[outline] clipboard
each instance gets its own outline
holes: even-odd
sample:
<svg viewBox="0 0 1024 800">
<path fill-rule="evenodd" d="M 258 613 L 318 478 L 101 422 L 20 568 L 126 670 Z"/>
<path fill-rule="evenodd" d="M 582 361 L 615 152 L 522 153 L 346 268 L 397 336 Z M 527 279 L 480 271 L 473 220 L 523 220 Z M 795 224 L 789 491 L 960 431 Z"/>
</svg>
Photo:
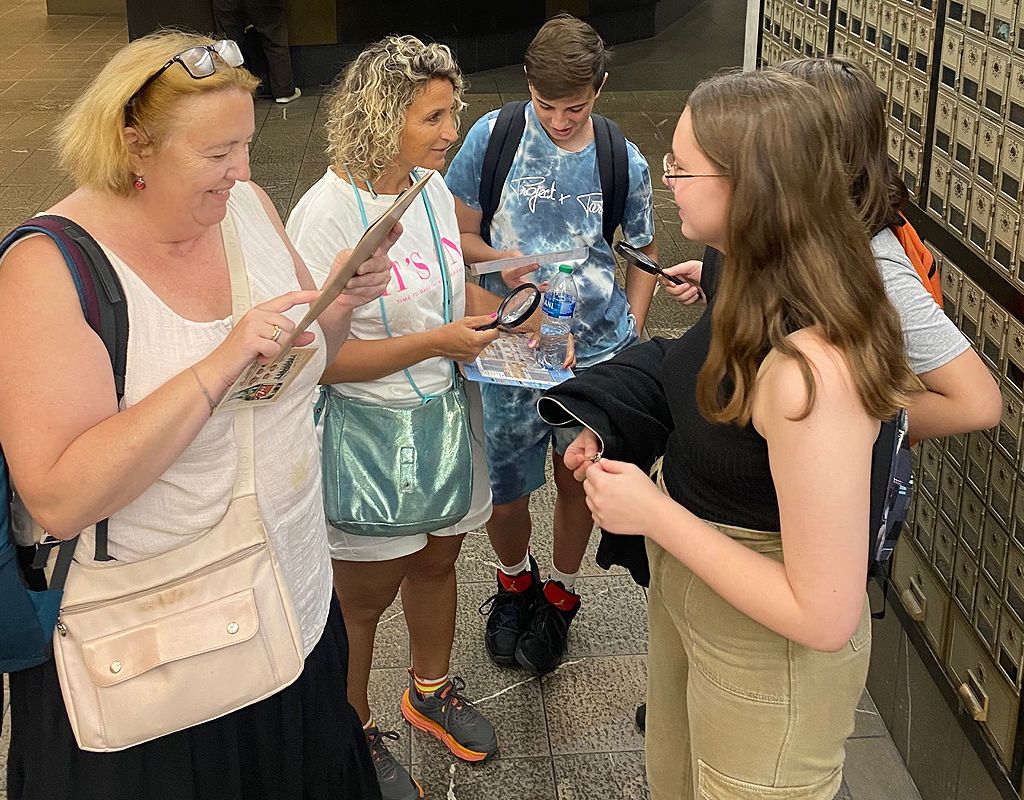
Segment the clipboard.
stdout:
<svg viewBox="0 0 1024 800">
<path fill-rule="evenodd" d="M 296 337 L 307 329 L 310 324 L 339 296 L 360 265 L 369 258 L 380 245 L 396 222 L 398 222 L 435 173 L 432 169 L 425 173 L 408 188 L 401 193 L 384 213 L 368 227 L 352 250 L 345 263 L 322 287 L 320 296 L 309 308 L 306 314 L 291 333 L 282 343 L 282 350 L 278 360 L 284 359 L 288 354 Z"/>
<path fill-rule="evenodd" d="M 390 230 L 400 219 L 434 174 L 429 170 L 410 187 L 402 192 L 382 215 L 366 229 L 340 269 L 324 284 L 319 297 L 310 307 L 295 329 L 283 340 L 281 353 L 274 362 L 264 365 L 254 360 L 238 377 L 215 408 L 213 413 L 269 404 L 278 401 L 288 386 L 311 359 L 315 348 L 309 347 L 293 348 L 294 341 L 341 293 L 360 265 L 369 258 L 381 244 Z"/>
</svg>

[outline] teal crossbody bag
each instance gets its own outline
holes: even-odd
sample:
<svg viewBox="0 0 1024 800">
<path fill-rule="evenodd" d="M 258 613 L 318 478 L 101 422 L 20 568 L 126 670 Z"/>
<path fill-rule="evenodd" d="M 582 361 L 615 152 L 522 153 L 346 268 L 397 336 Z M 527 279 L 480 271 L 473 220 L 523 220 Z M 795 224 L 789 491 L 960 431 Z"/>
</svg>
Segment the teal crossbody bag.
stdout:
<svg viewBox="0 0 1024 800">
<path fill-rule="evenodd" d="M 422 402 L 412 408 L 394 408 L 366 403 L 345 397 L 329 386 L 322 387 L 316 413 L 324 415 L 322 458 L 325 511 L 331 525 L 348 533 L 367 536 L 396 536 L 429 533 L 449 527 L 465 517 L 470 508 L 473 485 L 473 460 L 468 423 L 468 403 L 460 376 L 452 362 L 452 388 L 437 396 L 426 396 L 415 383 L 408 368 L 403 373 Z M 445 324 L 451 322 L 451 290 L 446 258 L 426 189 L 421 194 L 429 222 L 442 279 Z M 349 176 L 364 228 L 369 227 L 364 206 L 353 178 Z M 379 299 L 381 318 L 388 337 L 392 336 L 383 298 Z"/>
</svg>

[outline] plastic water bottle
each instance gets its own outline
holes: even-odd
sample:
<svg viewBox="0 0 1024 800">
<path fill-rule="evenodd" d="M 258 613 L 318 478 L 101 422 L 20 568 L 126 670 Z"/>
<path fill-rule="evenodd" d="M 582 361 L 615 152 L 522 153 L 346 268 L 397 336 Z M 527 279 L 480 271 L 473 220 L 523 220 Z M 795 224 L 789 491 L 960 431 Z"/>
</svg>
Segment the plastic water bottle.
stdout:
<svg viewBox="0 0 1024 800">
<path fill-rule="evenodd" d="M 542 307 L 543 317 L 540 329 L 540 337 L 537 353 L 538 360 L 542 366 L 552 369 L 562 369 L 567 355 L 569 335 L 578 300 L 578 291 L 572 274 L 573 270 L 571 265 L 563 264 L 545 292 Z"/>
</svg>

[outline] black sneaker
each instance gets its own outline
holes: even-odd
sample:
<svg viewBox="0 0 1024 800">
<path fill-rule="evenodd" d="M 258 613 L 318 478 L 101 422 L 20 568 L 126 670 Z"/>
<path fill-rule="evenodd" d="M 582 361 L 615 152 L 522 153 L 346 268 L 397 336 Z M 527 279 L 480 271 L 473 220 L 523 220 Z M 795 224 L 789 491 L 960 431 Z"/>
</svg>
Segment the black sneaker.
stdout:
<svg viewBox="0 0 1024 800">
<path fill-rule="evenodd" d="M 482 603 L 478 610 L 487 616 L 485 635 L 485 645 L 488 655 L 494 663 L 503 666 L 516 666 L 516 648 L 527 621 L 530 609 L 540 597 L 540 583 L 538 565 L 531 554 L 529 560 L 529 569 L 515 576 L 508 576 L 497 570 L 497 592 Z"/>
<path fill-rule="evenodd" d="M 538 675 L 543 675 L 553 670 L 559 664 L 565 649 L 569 626 L 578 612 L 580 604 L 579 595 L 565 589 L 560 582 L 549 580 L 545 582 L 541 598 L 535 603 L 524 631 L 519 639 L 515 652 L 515 661 L 525 669 Z"/>
<path fill-rule="evenodd" d="M 399 734 L 392 731 L 383 732 L 374 725 L 364 731 L 366 736 L 381 792 L 382 800 L 417 800 L 424 797 L 423 789 L 409 774 L 405 767 L 400 764 L 384 744 L 384 739 L 399 740 Z"/>
</svg>

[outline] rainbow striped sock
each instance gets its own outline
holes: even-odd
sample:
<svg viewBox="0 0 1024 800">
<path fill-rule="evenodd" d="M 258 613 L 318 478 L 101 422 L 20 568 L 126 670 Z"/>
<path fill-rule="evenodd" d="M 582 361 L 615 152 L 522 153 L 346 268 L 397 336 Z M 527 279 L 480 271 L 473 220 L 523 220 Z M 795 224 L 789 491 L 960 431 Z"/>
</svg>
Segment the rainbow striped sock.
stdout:
<svg viewBox="0 0 1024 800">
<path fill-rule="evenodd" d="M 416 689 L 420 694 L 425 696 L 434 694 L 446 684 L 448 683 L 449 678 L 448 674 L 436 679 L 423 679 L 414 672 L 413 673 L 414 684 Z"/>
</svg>

